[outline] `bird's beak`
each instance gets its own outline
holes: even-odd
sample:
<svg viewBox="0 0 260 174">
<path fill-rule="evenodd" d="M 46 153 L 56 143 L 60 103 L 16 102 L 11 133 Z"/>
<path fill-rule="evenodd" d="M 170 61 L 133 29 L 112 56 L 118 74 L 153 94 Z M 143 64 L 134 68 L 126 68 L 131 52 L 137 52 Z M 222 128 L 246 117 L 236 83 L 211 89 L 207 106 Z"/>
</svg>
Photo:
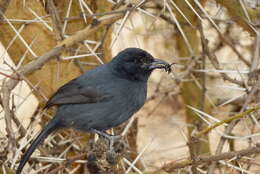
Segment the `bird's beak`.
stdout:
<svg viewBox="0 0 260 174">
<path fill-rule="evenodd" d="M 159 69 L 164 69 L 170 65 L 166 62 L 160 59 L 154 59 L 154 60 L 150 65 L 149 63 L 149 68 L 150 70 Z"/>
</svg>

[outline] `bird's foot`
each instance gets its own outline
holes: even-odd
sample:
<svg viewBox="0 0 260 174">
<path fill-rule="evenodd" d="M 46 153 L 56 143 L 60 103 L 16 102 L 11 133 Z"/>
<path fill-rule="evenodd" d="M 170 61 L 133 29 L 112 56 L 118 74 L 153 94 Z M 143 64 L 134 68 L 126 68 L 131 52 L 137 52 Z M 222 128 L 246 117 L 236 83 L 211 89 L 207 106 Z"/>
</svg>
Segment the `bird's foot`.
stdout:
<svg viewBox="0 0 260 174">
<path fill-rule="evenodd" d="M 114 135 L 109 135 L 109 137 L 107 137 L 109 141 L 109 149 L 112 150 L 114 149 L 114 144 L 122 138 L 122 136 L 120 135 L 112 136 Z"/>
<path fill-rule="evenodd" d="M 109 149 L 112 150 L 113 150 L 113 145 L 114 147 L 115 142 L 119 141 L 122 137 L 121 135 L 112 135 L 105 133 L 105 132 L 94 129 L 92 131 L 96 133 L 100 136 L 104 137 L 105 138 L 109 141 Z"/>
</svg>

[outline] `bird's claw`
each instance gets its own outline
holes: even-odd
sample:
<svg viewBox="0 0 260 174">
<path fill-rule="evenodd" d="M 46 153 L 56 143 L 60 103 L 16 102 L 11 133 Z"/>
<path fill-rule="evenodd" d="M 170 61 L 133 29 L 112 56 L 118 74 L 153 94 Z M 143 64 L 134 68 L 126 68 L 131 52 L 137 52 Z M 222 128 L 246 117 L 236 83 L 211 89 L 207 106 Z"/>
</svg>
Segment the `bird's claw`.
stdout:
<svg viewBox="0 0 260 174">
<path fill-rule="evenodd" d="M 122 137 L 121 135 L 115 135 L 117 136 L 109 135 L 109 139 L 108 137 L 109 141 L 109 150 L 113 150 L 113 149 L 115 142 L 119 141 Z"/>
<path fill-rule="evenodd" d="M 100 136 L 104 137 L 105 138 L 109 141 L 109 150 L 113 150 L 113 147 L 115 143 L 116 142 L 122 138 L 122 136 L 120 135 L 110 135 L 104 132 L 94 129 L 92 131 L 96 133 Z"/>
</svg>

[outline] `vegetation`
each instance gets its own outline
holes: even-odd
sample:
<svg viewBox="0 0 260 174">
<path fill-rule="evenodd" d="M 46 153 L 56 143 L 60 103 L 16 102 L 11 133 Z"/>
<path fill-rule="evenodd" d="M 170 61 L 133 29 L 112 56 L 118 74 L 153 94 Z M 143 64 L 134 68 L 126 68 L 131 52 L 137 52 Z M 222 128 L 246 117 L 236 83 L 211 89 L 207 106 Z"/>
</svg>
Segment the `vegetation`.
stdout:
<svg viewBox="0 0 260 174">
<path fill-rule="evenodd" d="M 56 109 L 43 111 L 42 108 L 50 96 L 63 84 L 84 72 L 100 64 L 108 62 L 114 54 L 126 47 L 140 47 L 149 51 L 156 57 L 163 58 L 174 64 L 170 75 L 158 71 L 154 76 L 146 105 L 140 113 L 126 124 L 114 129 L 110 132 L 123 135 L 123 140 L 115 145 L 116 153 L 111 153 L 106 147 L 106 142 L 92 135 L 71 130 L 59 131 L 47 140 L 26 166 L 25 171 L 33 171 L 37 173 L 88 173 L 92 174 L 103 173 L 154 173 L 158 174 L 177 173 L 239 173 L 256 173 L 260 171 L 259 104 L 259 90 L 260 86 L 259 73 L 260 43 L 260 1 L 238 0 L 137 0 L 133 1 L 119 0 L 0 0 L 0 60 L 1 98 L 0 141 L 0 173 L 14 173 L 22 153 L 39 130 L 39 126 L 44 126 Z"/>
</svg>

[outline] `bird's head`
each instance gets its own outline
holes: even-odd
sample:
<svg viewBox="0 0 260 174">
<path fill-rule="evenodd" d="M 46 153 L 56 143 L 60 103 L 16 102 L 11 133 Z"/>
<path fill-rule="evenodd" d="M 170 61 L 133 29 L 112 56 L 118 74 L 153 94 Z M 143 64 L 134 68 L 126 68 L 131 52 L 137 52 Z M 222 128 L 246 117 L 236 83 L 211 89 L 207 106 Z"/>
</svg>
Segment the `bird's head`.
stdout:
<svg viewBox="0 0 260 174">
<path fill-rule="evenodd" d="M 152 55 L 145 51 L 141 49 L 137 48 L 127 48 L 119 53 L 111 62 L 112 65 L 115 73 L 121 77 L 126 78 L 130 80 L 137 80 L 146 81 L 149 77 L 152 71 L 156 69 L 164 69 L 168 72 L 172 71 L 171 70 L 171 65 L 164 61 L 159 59 L 155 59 Z"/>
</svg>

